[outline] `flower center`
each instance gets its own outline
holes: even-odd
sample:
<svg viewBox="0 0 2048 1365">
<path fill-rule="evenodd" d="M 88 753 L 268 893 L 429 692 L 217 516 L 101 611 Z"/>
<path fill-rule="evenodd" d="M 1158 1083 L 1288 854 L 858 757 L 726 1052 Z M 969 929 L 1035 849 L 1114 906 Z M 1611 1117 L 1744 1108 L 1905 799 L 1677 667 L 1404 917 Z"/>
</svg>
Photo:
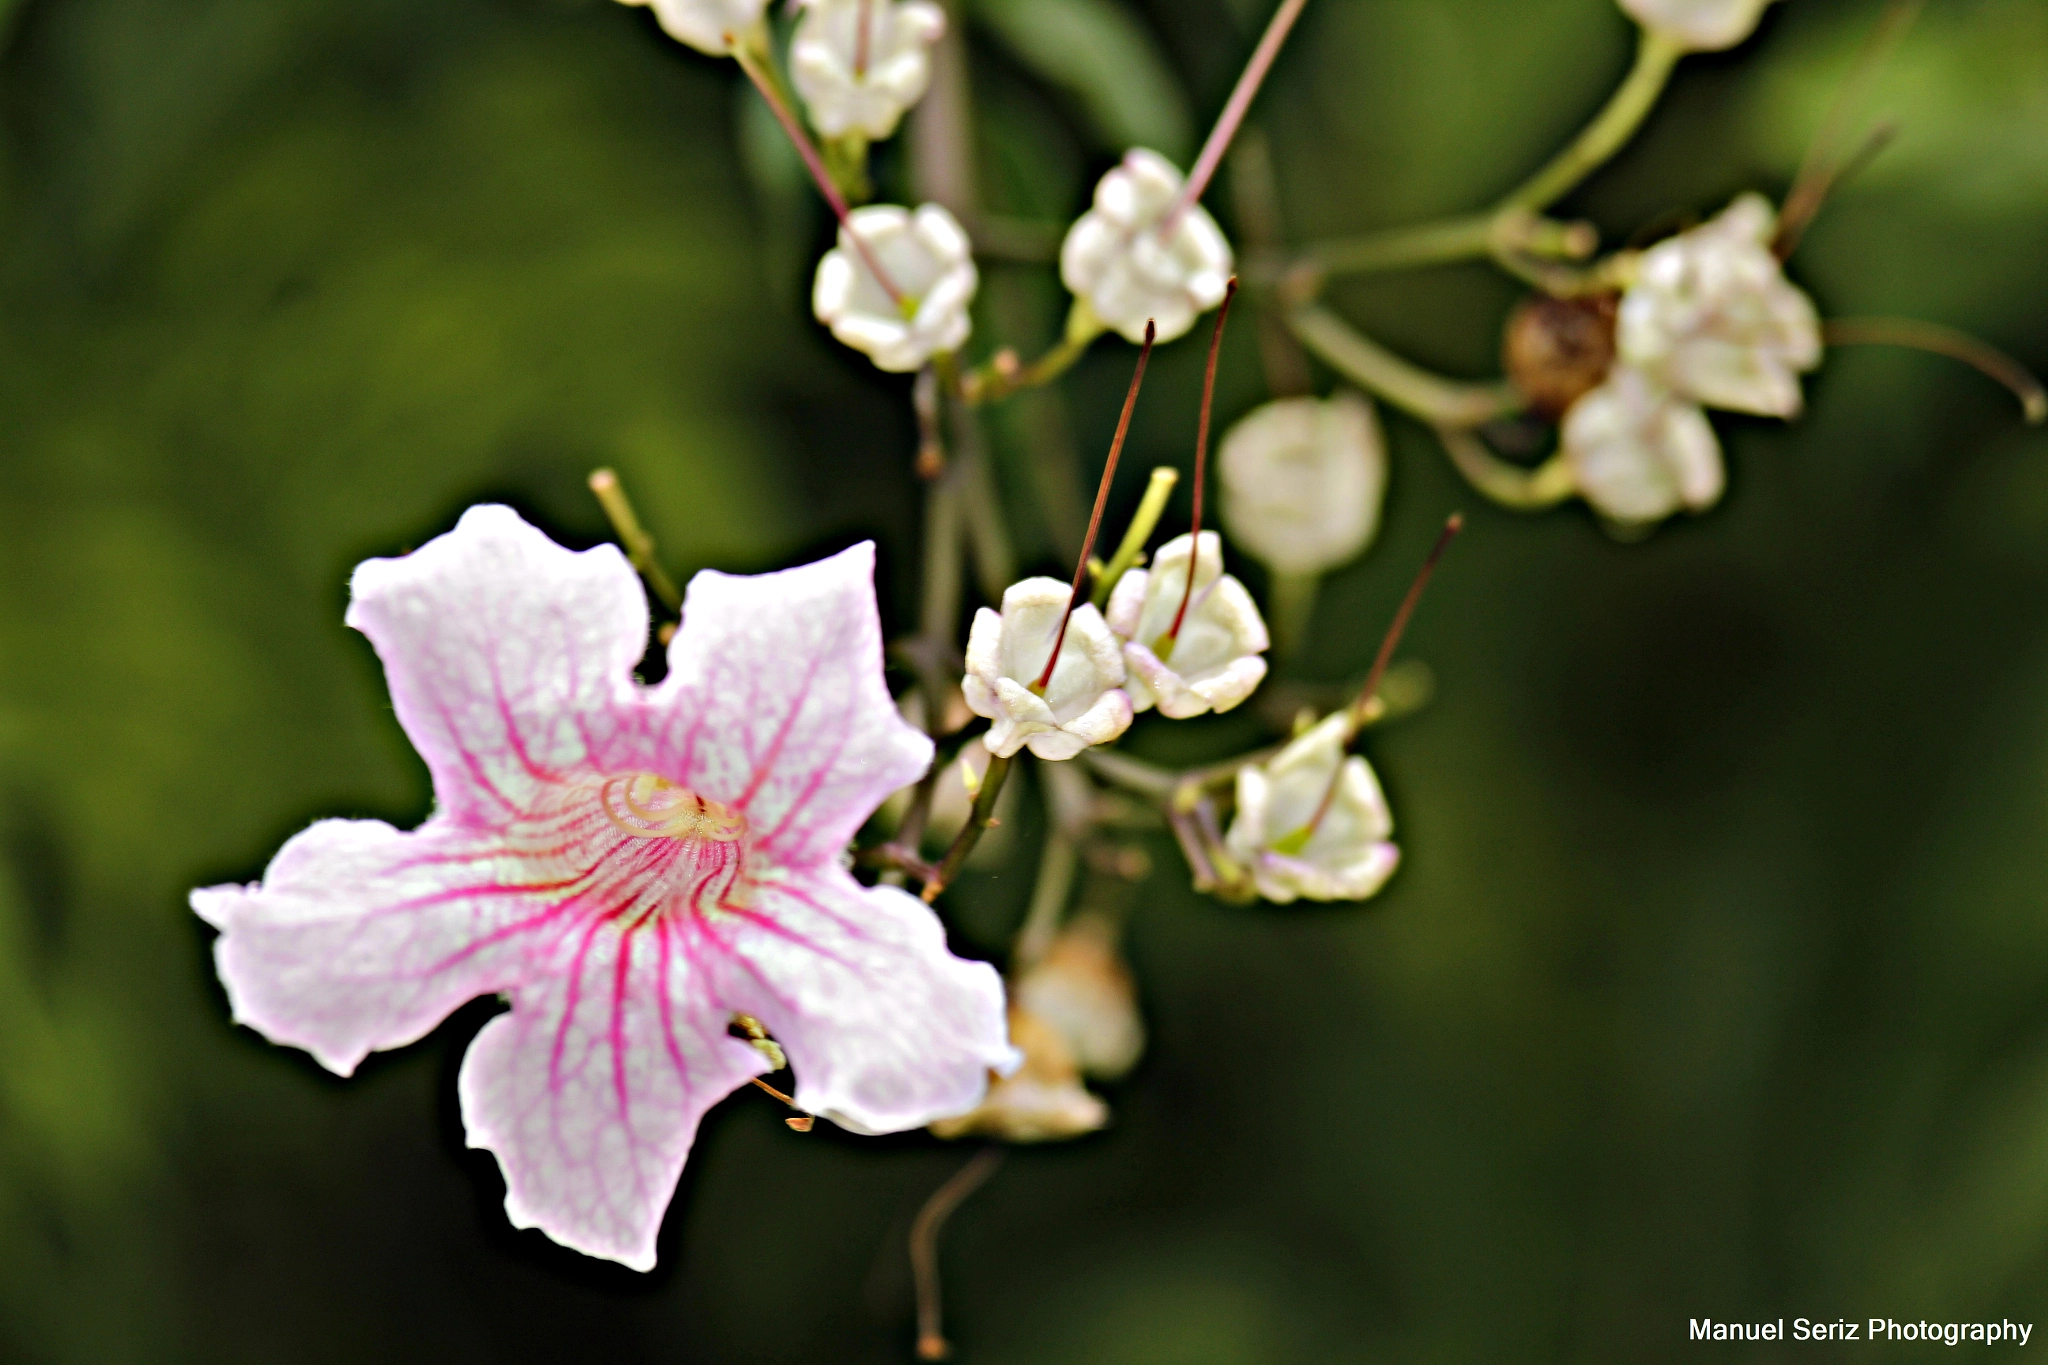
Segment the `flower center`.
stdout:
<svg viewBox="0 0 2048 1365">
<path fill-rule="evenodd" d="M 599 802 L 606 819 L 619 831 L 635 839 L 696 840 L 733 844 L 745 835 L 748 823 L 742 814 L 657 775 L 645 772 L 609 778 L 599 790 Z"/>
</svg>

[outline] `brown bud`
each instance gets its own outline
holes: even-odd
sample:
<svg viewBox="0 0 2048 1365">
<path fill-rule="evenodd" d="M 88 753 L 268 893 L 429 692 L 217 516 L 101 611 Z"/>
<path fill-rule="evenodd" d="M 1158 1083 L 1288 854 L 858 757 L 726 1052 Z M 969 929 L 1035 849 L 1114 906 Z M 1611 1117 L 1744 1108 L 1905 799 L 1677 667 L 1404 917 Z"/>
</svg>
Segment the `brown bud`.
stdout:
<svg viewBox="0 0 2048 1365">
<path fill-rule="evenodd" d="M 1503 366 L 1532 413 L 1554 422 L 1582 396 L 1603 381 L 1615 356 L 1615 317 L 1618 298 L 1613 292 L 1587 296 L 1563 298 L 1537 294 L 1524 299 L 1508 320 L 1503 345 Z"/>
</svg>

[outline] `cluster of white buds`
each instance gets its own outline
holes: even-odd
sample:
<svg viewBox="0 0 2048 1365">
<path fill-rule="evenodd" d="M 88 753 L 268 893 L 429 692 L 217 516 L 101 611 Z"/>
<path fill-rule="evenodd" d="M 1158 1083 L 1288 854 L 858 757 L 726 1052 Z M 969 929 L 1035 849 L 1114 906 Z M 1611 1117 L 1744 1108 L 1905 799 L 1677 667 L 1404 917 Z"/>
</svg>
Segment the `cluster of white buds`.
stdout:
<svg viewBox="0 0 2048 1365">
<path fill-rule="evenodd" d="M 1375 776 L 1364 758 L 1346 753 L 1352 722 L 1342 711 L 1323 720 L 1288 744 L 1269 762 L 1239 769 L 1236 794 L 1237 814 L 1224 840 L 1229 853 L 1244 865 L 1259 895 L 1270 901 L 1366 899 L 1377 892 L 1397 867 L 1400 851 L 1390 840 L 1393 819 Z"/>
<path fill-rule="evenodd" d="M 650 6 L 664 30 L 676 40 L 713 56 L 731 56 L 735 45 L 761 23 L 767 6 L 767 0 L 622 0 L 626 4 Z"/>
<path fill-rule="evenodd" d="M 994 722 L 983 741 L 991 753 L 1006 758 L 1026 746 L 1041 759 L 1066 761 L 1090 746 L 1114 740 L 1129 727 L 1134 705 L 1123 688 L 1126 672 L 1121 644 L 1093 605 L 1085 602 L 1070 612 L 1071 586 L 1048 577 L 1034 577 L 1011 585 L 1004 593 L 1001 612 L 979 608 L 968 637 L 963 693 L 970 709 Z M 1048 678 L 1044 672 L 1055 648 L 1060 652 Z"/>
<path fill-rule="evenodd" d="M 930 47 L 944 34 L 945 14 L 939 5 L 922 0 L 803 0 L 804 14 L 793 35 L 789 51 L 790 76 L 818 132 L 831 139 L 851 133 L 877 140 L 891 136 L 905 112 L 924 95 L 931 75 Z"/>
<path fill-rule="evenodd" d="M 1724 481 L 1719 445 L 1701 408 L 1712 407 L 1770 416 L 1794 417 L 1803 405 L 1798 374 L 1819 364 L 1821 352 L 1819 317 L 1809 297 L 1787 281 L 1772 247 L 1776 216 L 1762 196 L 1746 193 L 1710 221 L 1649 248 L 1637 261 L 1616 313 L 1615 362 L 1603 383 L 1577 400 L 1563 418 L 1559 442 L 1580 493 L 1599 511 L 1620 524 L 1642 524 L 1661 519 L 1682 507 L 1699 510 L 1718 500 Z"/>
<path fill-rule="evenodd" d="M 1370 543 L 1377 530 L 1387 482 L 1388 464 L 1383 437 L 1371 404 L 1362 396 L 1346 391 L 1324 400 L 1307 397 L 1284 398 L 1264 404 L 1238 421 L 1225 436 L 1219 453 L 1224 519 L 1236 543 L 1278 573 L 1319 575 L 1352 559 Z"/>
<path fill-rule="evenodd" d="M 1134 148 L 1097 183 L 1091 208 L 1070 227 L 1059 254 L 1062 281 L 1091 310 L 1095 318 L 1133 343 L 1142 339 L 1149 321 L 1155 323 L 1157 340 L 1170 341 L 1187 332 L 1198 316 L 1222 301 L 1232 272 L 1232 250 L 1216 223 L 1199 204 L 1182 204 L 1185 178 L 1159 153 Z"/>
<path fill-rule="evenodd" d="M 896 205 L 873 205 L 850 212 L 835 245 L 819 262 L 813 289 L 813 311 L 840 342 L 869 356 L 879 369 L 895 372 L 916 371 L 936 354 L 957 349 L 967 338 L 971 325 L 968 309 L 980 283 L 968 238 L 952 215 L 939 204 L 926 204 L 913 211 Z"/>
<path fill-rule="evenodd" d="M 1622 9 L 1645 28 L 1693 51 L 1720 51 L 1737 45 L 1755 30 L 1770 0 L 1619 0 Z"/>
<path fill-rule="evenodd" d="M 1169 541 L 1157 552 L 1150 569 L 1132 569 L 1119 581 L 1108 603 L 1107 624 L 1122 639 L 1126 673 L 1124 688 L 1136 713 L 1157 705 L 1163 716 L 1182 718 L 1231 709 L 1248 697 L 1265 677 L 1268 665 L 1261 655 L 1269 646 L 1268 631 L 1250 594 L 1239 580 L 1223 572 L 1221 539 L 1212 531 L 1203 531 L 1198 539 L 1185 534 Z"/>
</svg>

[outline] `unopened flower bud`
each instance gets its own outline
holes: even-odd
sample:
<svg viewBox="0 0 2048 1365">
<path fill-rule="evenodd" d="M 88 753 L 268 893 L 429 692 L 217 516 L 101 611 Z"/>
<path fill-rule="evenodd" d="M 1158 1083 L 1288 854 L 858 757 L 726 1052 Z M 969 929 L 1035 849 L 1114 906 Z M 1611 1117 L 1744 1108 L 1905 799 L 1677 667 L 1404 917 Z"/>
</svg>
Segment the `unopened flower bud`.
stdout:
<svg viewBox="0 0 2048 1365">
<path fill-rule="evenodd" d="M 1160 548 L 1150 568 L 1126 571 L 1108 602 L 1107 624 L 1124 642 L 1125 688 L 1137 713 L 1157 704 L 1162 714 L 1176 719 L 1229 710 L 1247 698 L 1263 679 L 1268 667 L 1261 655 L 1269 646 L 1267 628 L 1246 588 L 1223 570 L 1220 538 L 1212 531 L 1203 531 L 1192 593 L 1187 593 L 1191 538 L 1182 534 Z M 1168 637 L 1178 618 L 1178 636 Z"/>
<path fill-rule="evenodd" d="M 1004 595 L 1001 614 L 984 607 L 978 611 L 969 635 L 963 691 L 970 709 L 994 722 L 984 741 L 990 752 L 1006 758 L 1027 745 L 1040 759 L 1063 760 L 1121 735 L 1133 717 L 1132 703 L 1122 687 L 1126 674 L 1121 645 L 1094 606 L 1084 603 L 1072 612 L 1061 644 L 1060 631 L 1070 600 L 1070 585 L 1047 577 L 1034 577 L 1009 586 Z M 1042 694 L 1035 686 L 1057 642 L 1061 653 Z"/>
<path fill-rule="evenodd" d="M 1821 354 L 1819 319 L 1810 298 L 1787 281 L 1771 248 L 1776 216 L 1762 195 L 1740 196 L 1716 218 L 1655 245 L 1643 254 L 1618 309 L 1616 343 L 1620 361 L 1639 368 L 1677 395 L 1707 406 L 1781 418 L 1796 415 L 1802 404 L 1798 373 L 1818 365 Z"/>
<path fill-rule="evenodd" d="M 731 55 L 733 41 L 759 24 L 767 6 L 767 0 L 622 0 L 628 4 L 650 6 L 664 30 L 676 40 L 713 56 Z"/>
<path fill-rule="evenodd" d="M 1199 315 L 1222 301 L 1232 272 L 1233 252 L 1216 223 L 1199 204 L 1188 205 L 1163 238 L 1160 231 L 1186 184 L 1180 172 L 1160 154 L 1135 148 L 1097 183 L 1092 207 L 1071 226 L 1060 251 L 1061 277 L 1067 288 L 1086 303 L 1098 319 L 1133 343 L 1143 341 L 1148 319 L 1156 324 L 1156 341 L 1163 343 L 1184 334 Z"/>
<path fill-rule="evenodd" d="M 904 112 L 921 98 L 930 82 L 930 48 L 944 32 L 945 12 L 929 0 L 805 0 L 805 12 L 792 38 L 789 53 L 790 78 L 804 100 L 813 126 L 828 139 L 852 132 L 877 140 L 891 136 Z M 864 18 L 868 27 L 864 39 L 860 30 Z"/>
<path fill-rule="evenodd" d="M 1684 507 L 1697 511 L 1714 504 L 1723 490 L 1724 476 L 1718 441 L 1700 406 L 1676 396 L 1634 368 L 1618 364 L 1605 383 L 1578 400 L 1565 417 L 1560 430 L 1560 445 L 1581 496 L 1610 520 L 1630 526 L 1659 521 Z"/>
<path fill-rule="evenodd" d="M 1360 395 L 1342 391 L 1326 401 L 1304 396 L 1270 401 L 1239 420 L 1224 437 L 1220 452 L 1223 521 L 1237 544 L 1278 573 L 1316 575 L 1349 561 L 1369 544 L 1377 530 L 1387 479 L 1387 458 L 1381 431 L 1371 405 Z"/>
<path fill-rule="evenodd" d="M 1300 898 L 1323 901 L 1364 899 L 1376 893 L 1394 871 L 1400 854 L 1390 839 L 1392 818 L 1375 776 L 1364 758 L 1346 753 L 1347 719 L 1340 711 L 1295 739 L 1265 765 L 1249 765 L 1238 771 L 1236 816 L 1224 841 L 1229 853 L 1248 869 L 1260 897 L 1284 904 Z"/>
<path fill-rule="evenodd" d="M 936 353 L 956 349 L 970 332 L 969 306 L 979 285 L 968 238 L 949 212 L 937 204 L 927 204 L 914 211 L 895 205 L 873 205 L 852 211 L 848 223 L 902 296 L 893 299 L 841 227 L 838 244 L 821 259 L 814 283 L 813 310 L 839 341 L 870 356 L 879 369 L 895 372 L 916 371 Z"/>
<path fill-rule="evenodd" d="M 1641 25 L 1662 34 L 1693 51 L 1719 51 L 1733 46 L 1747 38 L 1756 28 L 1769 0 L 1618 0 L 1622 8 Z"/>
<path fill-rule="evenodd" d="M 930 1123 L 930 1132 L 943 1139 L 982 1136 L 1019 1144 L 1070 1139 L 1102 1128 L 1109 1114 L 1103 1102 L 1082 1086 L 1074 1057 L 1058 1030 L 1014 1002 L 1008 1010 L 1010 1041 L 1024 1055 L 1021 1067 L 1008 1077 L 992 1076 L 984 1102 L 968 1113 Z"/>
<path fill-rule="evenodd" d="M 1115 929 L 1098 915 L 1080 915 L 1055 937 L 1043 957 L 1016 982 L 1012 996 L 1021 1007 L 1056 1030 L 1068 1046 L 1082 1074 L 1112 1080 L 1127 1073 L 1143 1054 L 1144 1028 L 1137 1010 L 1134 983 L 1117 945 Z"/>
<path fill-rule="evenodd" d="M 1562 298 L 1536 293 L 1525 299 L 1510 316 L 1503 343 L 1504 369 L 1532 413 L 1553 423 L 1581 397 L 1603 381 L 1615 358 L 1616 294 L 1604 293 L 1589 296 Z"/>
</svg>

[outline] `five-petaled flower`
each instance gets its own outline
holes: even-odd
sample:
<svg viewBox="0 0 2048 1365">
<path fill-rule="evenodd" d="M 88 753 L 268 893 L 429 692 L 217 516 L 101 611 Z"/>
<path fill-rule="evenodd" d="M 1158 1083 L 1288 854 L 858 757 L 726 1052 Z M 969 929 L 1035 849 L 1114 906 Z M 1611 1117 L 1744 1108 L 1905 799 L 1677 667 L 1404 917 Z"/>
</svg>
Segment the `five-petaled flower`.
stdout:
<svg viewBox="0 0 2048 1365">
<path fill-rule="evenodd" d="M 1105 622 L 1122 639 L 1126 668 L 1124 686 L 1135 712 L 1157 705 L 1163 715 L 1177 719 L 1230 710 L 1250 695 L 1265 677 L 1268 631 L 1250 594 L 1236 577 L 1223 573 L 1221 540 L 1214 531 L 1201 532 L 1192 593 L 1188 592 L 1190 548 L 1196 540 L 1185 534 L 1170 540 L 1157 552 L 1150 569 L 1134 569 L 1123 575 L 1109 602 Z"/>
<path fill-rule="evenodd" d="M 857 884 L 840 861 L 849 839 L 886 794 L 924 772 L 932 746 L 899 718 L 885 687 L 869 545 L 807 566 L 748 578 L 705 572 L 692 582 L 664 681 L 647 688 L 632 678 L 648 637 L 648 607 L 631 569 L 613 546 L 571 554 L 501 507 L 480 507 L 414 554 L 358 567 L 348 617 L 382 656 L 398 718 L 429 766 L 438 808 L 411 833 L 377 821 L 323 820 L 285 843 L 258 884 L 195 890 L 192 906 L 221 931 L 215 958 L 238 1020 L 346 1075 L 371 1051 L 412 1043 L 468 999 L 500 993 L 512 1003 L 469 1047 L 457 1087 L 470 1144 L 496 1152 L 506 1179 L 508 1217 L 575 1249 L 644 1270 L 654 1263 L 656 1233 L 703 1112 L 769 1065 L 761 1050 L 727 1034 L 736 1013 L 758 1018 L 789 1054 L 798 1105 L 862 1133 L 911 1129 L 976 1105 L 991 1070 L 1013 1066 L 997 974 L 951 955 L 933 912 L 901 890 Z"/>
<path fill-rule="evenodd" d="M 969 307 L 980 283 L 969 240 L 953 216 L 939 204 L 926 204 L 913 211 L 897 205 L 871 205 L 853 211 L 838 232 L 837 245 L 822 257 L 814 278 L 813 311 L 841 343 L 867 354 L 880 369 L 893 372 L 916 371 L 936 354 L 958 348 L 971 330 Z M 902 295 L 894 298 L 848 234 L 853 232 Z"/>
<path fill-rule="evenodd" d="M 1122 685 L 1127 675 L 1121 645 L 1093 604 L 1084 603 L 1069 613 L 1070 585 L 1041 575 L 1012 584 L 1004 593 L 1001 613 L 980 607 L 971 627 L 962 686 L 964 698 L 972 711 L 994 722 L 982 741 L 992 754 L 1007 758 L 1027 745 L 1037 757 L 1051 761 L 1069 760 L 1088 747 L 1116 739 L 1130 726 L 1134 708 Z M 1060 650 L 1049 680 L 1042 688 L 1036 683 L 1056 646 Z"/>
<path fill-rule="evenodd" d="M 827 138 L 854 132 L 878 140 L 892 135 L 903 114 L 925 94 L 931 75 L 930 47 L 944 34 L 945 12 L 929 0 L 807 0 L 788 53 L 791 79 L 804 100 L 813 126 Z"/>
<path fill-rule="evenodd" d="M 1089 306 L 1096 318 L 1134 343 L 1144 340 L 1148 322 L 1155 325 L 1157 342 L 1168 342 L 1187 332 L 1197 317 L 1223 300 L 1231 273 L 1233 252 L 1216 223 L 1199 204 L 1188 205 L 1172 219 L 1185 184 L 1182 174 L 1159 153 L 1134 148 L 1098 182 L 1090 209 L 1074 222 L 1062 244 L 1060 263 L 1063 284 Z"/>
<path fill-rule="evenodd" d="M 1643 253 L 1618 308 L 1615 339 L 1619 363 L 1638 368 L 1677 395 L 1709 407 L 1787 418 L 1797 415 L 1802 405 L 1798 374 L 1819 364 L 1822 350 L 1819 319 L 1811 299 L 1786 279 L 1771 244 L 1776 228 L 1776 213 L 1761 195 L 1746 192 L 1706 223 L 1664 240 Z"/>
<path fill-rule="evenodd" d="M 1390 841 L 1392 818 L 1376 778 L 1364 757 L 1346 754 L 1349 719 L 1340 711 L 1297 737 L 1266 764 L 1241 767 L 1237 782 L 1237 813 L 1225 841 L 1229 852 L 1244 863 L 1260 897 L 1280 904 L 1297 900 L 1362 900 L 1376 893 L 1397 868 L 1400 850 Z"/>
<path fill-rule="evenodd" d="M 1726 482 L 1719 445 L 1709 420 L 1698 405 L 1678 397 L 1637 369 L 1617 364 L 1602 384 L 1580 397 L 1567 412 L 1560 427 L 1560 447 L 1579 494 L 1607 519 L 1626 528 L 1657 522 L 1681 509 L 1704 510 L 1718 500 Z"/>
</svg>

